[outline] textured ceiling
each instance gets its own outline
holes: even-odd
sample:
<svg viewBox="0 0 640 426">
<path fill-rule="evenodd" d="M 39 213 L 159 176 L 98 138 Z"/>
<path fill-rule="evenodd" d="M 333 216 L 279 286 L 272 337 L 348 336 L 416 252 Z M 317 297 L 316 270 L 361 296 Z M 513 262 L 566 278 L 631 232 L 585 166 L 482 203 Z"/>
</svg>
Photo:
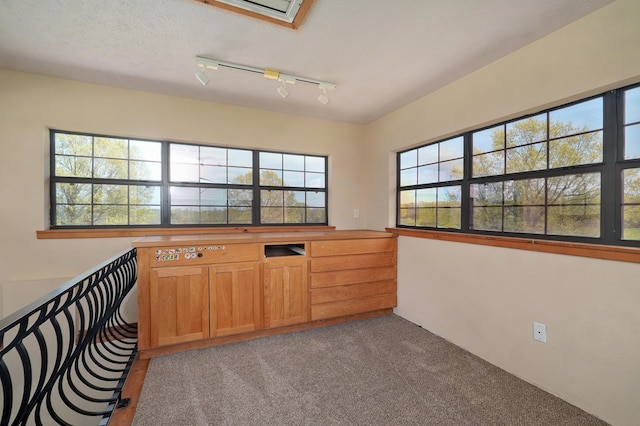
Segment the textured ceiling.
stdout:
<svg viewBox="0 0 640 426">
<path fill-rule="evenodd" d="M 293 30 L 190 0 L 0 0 L 0 68 L 37 73 L 121 87 L 353 123 L 368 123 L 524 46 L 613 1 L 606 0 L 316 0 L 300 29 Z M 276 92 L 279 83 L 256 74 L 225 69 L 210 72 L 212 80 L 207 87 L 194 78 L 196 55 L 263 68 L 276 68 L 282 72 L 337 83 L 337 89 L 330 93 L 331 102 L 325 106 L 317 101 L 317 86 L 299 83 L 292 87 L 288 99 L 282 99 Z"/>
</svg>

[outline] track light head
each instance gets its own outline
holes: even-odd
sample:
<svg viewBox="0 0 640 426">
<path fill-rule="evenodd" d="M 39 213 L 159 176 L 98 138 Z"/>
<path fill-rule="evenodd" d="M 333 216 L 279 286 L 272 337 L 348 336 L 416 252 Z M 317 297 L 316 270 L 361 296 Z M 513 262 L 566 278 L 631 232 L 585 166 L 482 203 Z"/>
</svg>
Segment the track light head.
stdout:
<svg viewBox="0 0 640 426">
<path fill-rule="evenodd" d="M 210 82 L 210 78 L 207 74 L 207 68 L 217 70 L 219 67 L 219 62 L 214 60 L 209 59 L 200 57 L 196 57 L 196 63 L 200 69 L 195 74 L 196 78 L 200 81 L 201 84 L 206 85 Z"/>
<path fill-rule="evenodd" d="M 288 97 L 290 92 L 289 91 L 287 88 L 285 83 L 282 84 L 282 85 L 278 87 L 277 91 L 283 99 Z"/>
<path fill-rule="evenodd" d="M 287 84 L 295 84 L 296 80 L 294 76 L 287 75 L 285 74 L 280 74 L 279 72 L 278 76 L 278 80 L 282 83 L 280 87 L 278 87 L 277 91 L 283 99 L 288 97 L 290 92 L 289 91 L 287 87 Z"/>
<path fill-rule="evenodd" d="M 324 105 L 326 105 L 330 102 L 330 98 L 326 95 L 326 91 L 324 88 L 322 94 L 317 97 L 318 101 Z"/>
<path fill-rule="evenodd" d="M 324 105 L 326 105 L 330 102 L 330 98 L 327 95 L 327 91 L 330 90 L 334 90 L 336 86 L 334 84 L 326 83 L 319 83 L 318 86 L 322 93 L 317 97 L 318 101 Z"/>
<path fill-rule="evenodd" d="M 211 81 L 206 73 L 206 69 L 203 65 L 201 70 L 195 73 L 196 78 L 204 85 L 206 85 Z"/>
</svg>

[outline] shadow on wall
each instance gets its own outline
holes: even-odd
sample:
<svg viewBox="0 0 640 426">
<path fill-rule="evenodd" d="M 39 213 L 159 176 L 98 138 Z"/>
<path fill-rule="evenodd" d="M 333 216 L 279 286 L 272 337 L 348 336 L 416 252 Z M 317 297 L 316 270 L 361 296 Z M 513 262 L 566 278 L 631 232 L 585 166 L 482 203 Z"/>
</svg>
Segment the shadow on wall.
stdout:
<svg viewBox="0 0 640 426">
<path fill-rule="evenodd" d="M 22 308 L 41 297 L 55 290 L 74 277 L 67 278 L 40 279 L 38 280 L 24 280 L 10 281 L 4 284 L 0 284 L 0 318 L 3 318 Z M 122 315 L 125 320 L 131 322 L 137 322 L 138 313 L 137 308 L 137 290 L 134 288 L 127 296 L 123 302 L 121 308 Z"/>
<path fill-rule="evenodd" d="M 72 278 L 72 277 L 66 278 L 43 279 L 35 280 L 26 280 L 10 281 L 4 284 L 0 284 L 0 299 L 1 303 L 0 318 L 3 318 L 24 307 L 35 300 L 53 291 Z"/>
</svg>

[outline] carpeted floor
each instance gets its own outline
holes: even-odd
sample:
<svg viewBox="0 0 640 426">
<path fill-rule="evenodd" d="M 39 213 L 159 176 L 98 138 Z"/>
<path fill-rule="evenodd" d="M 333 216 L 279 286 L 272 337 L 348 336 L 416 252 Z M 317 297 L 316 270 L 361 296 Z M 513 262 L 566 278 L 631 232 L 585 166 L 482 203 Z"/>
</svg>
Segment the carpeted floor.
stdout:
<svg viewBox="0 0 640 426">
<path fill-rule="evenodd" d="M 398 316 L 391 315 L 311 330 L 196 350 L 155 358 L 150 363 L 134 419 L 133 425 L 494 425 L 603 425 L 607 424 L 572 405 L 519 379 Z"/>
</svg>

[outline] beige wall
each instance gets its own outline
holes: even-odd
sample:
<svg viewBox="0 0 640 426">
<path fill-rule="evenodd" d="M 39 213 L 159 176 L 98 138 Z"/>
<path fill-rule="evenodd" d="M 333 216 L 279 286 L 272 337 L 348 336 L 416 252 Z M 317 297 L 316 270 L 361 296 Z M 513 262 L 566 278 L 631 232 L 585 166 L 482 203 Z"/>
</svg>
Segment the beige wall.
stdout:
<svg viewBox="0 0 640 426">
<path fill-rule="evenodd" d="M 637 425 L 640 420 L 640 308 L 640 264 L 633 264 L 447 242 L 401 237 L 399 243 L 399 303 L 397 313 L 493 363 L 616 425 Z M 618 0 L 603 9 L 367 126 L 368 208 L 369 228 L 379 228 L 395 224 L 395 151 L 489 124 L 640 80 L 640 24 L 640 3 L 635 0 Z M 544 344 L 533 341 L 532 321 L 546 323 L 549 343 Z"/>
<path fill-rule="evenodd" d="M 364 228 L 365 221 L 364 166 L 362 156 L 364 131 L 363 126 L 317 120 L 244 108 L 120 89 L 4 70 L 0 70 L 0 194 L 0 280 L 3 314 L 7 315 L 20 307 L 25 297 L 14 286 L 20 286 L 35 298 L 65 278 L 71 278 L 93 267 L 130 246 L 131 238 L 63 240 L 36 240 L 36 230 L 48 229 L 48 192 L 47 171 L 49 143 L 48 128 L 112 135 L 278 150 L 314 154 L 329 155 L 329 223 L 343 229 Z M 361 210 L 361 219 L 352 219 L 355 207 Z"/>
<path fill-rule="evenodd" d="M 640 348 L 639 337 L 640 265 L 636 264 L 456 243 L 401 237 L 399 243 L 399 267 L 398 314 L 492 363 L 530 382 L 615 425 L 637 425 L 640 418 Z M 533 321 L 544 323 L 547 328 L 547 344 L 533 341 Z"/>
<path fill-rule="evenodd" d="M 36 240 L 35 230 L 47 228 L 46 196 L 47 128 L 292 151 L 330 155 L 330 223 L 339 227 L 381 229 L 394 223 L 395 181 L 394 158 L 398 150 L 598 92 L 627 83 L 640 81 L 640 27 L 636 22 L 640 12 L 640 2 L 633 0 L 618 1 L 535 43 L 365 127 L 333 123 L 242 108 L 136 92 L 0 70 L 0 285 L 13 286 L 3 294 L 12 294 L 21 280 L 32 284 L 76 275 L 130 245 L 130 239 L 70 240 Z M 399 247 L 399 300 L 398 313 L 495 364 L 614 424 L 635 425 L 640 416 L 637 400 L 640 393 L 640 308 L 640 265 L 401 237 Z M 547 324 L 548 344 L 532 341 L 533 320 Z M 354 207 L 361 210 L 361 220 L 352 219 Z"/>
</svg>

